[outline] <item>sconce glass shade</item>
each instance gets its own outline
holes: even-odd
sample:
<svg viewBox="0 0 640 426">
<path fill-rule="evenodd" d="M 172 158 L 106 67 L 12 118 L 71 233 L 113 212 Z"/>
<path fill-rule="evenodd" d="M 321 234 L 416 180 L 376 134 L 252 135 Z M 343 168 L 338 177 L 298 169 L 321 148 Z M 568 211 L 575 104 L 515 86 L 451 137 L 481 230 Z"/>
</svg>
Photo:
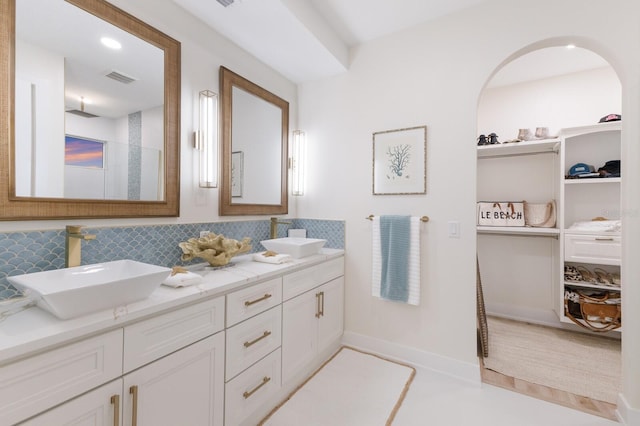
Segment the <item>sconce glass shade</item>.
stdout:
<svg viewBox="0 0 640 426">
<path fill-rule="evenodd" d="M 196 134 L 196 139 L 195 148 L 200 151 L 199 182 L 199 186 L 205 188 L 215 188 L 218 184 L 218 99 L 217 93 L 207 90 L 199 92 L 199 128 Z"/>
<path fill-rule="evenodd" d="M 292 136 L 291 166 L 292 174 L 292 195 L 296 196 L 300 196 L 304 195 L 305 183 L 305 168 L 306 146 L 306 137 L 304 132 L 299 130 L 294 130 Z"/>
</svg>

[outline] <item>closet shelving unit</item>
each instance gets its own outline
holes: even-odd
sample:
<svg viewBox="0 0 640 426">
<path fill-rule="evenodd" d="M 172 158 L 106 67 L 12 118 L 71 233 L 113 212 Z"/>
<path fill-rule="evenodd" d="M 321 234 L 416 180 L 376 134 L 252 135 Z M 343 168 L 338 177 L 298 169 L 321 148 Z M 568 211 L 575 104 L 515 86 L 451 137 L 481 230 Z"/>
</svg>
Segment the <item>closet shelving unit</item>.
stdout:
<svg viewBox="0 0 640 426">
<path fill-rule="evenodd" d="M 600 231 L 578 231 L 570 228 L 577 221 L 588 221 L 597 217 L 601 217 L 612 220 L 621 220 L 621 178 L 585 178 L 583 179 L 563 179 L 561 190 L 562 207 L 560 221 L 562 227 L 561 250 L 563 254 L 559 281 L 561 285 L 558 292 L 561 305 L 557 309 L 560 320 L 567 323 L 573 323 L 564 313 L 564 294 L 566 289 L 591 289 L 622 292 L 621 288 L 597 283 L 564 281 L 564 265 L 582 266 L 592 272 L 597 268 L 620 274 L 621 258 L 621 239 L 620 232 Z M 580 162 L 593 165 L 596 170 L 610 160 L 617 160 L 621 158 L 621 125 L 619 121 L 563 130 L 563 148 L 561 152 L 561 162 L 565 176 L 573 164 Z M 619 332 L 621 328 L 614 330 Z"/>
<path fill-rule="evenodd" d="M 556 201 L 557 224 L 555 228 L 505 227 L 477 226 L 478 235 L 501 235 L 506 238 L 549 237 L 552 242 L 545 245 L 549 263 L 545 268 L 552 272 L 542 277 L 541 281 L 551 280 L 551 308 L 561 323 L 573 323 L 564 313 L 564 298 L 565 288 L 616 289 L 611 287 L 597 284 L 564 281 L 564 264 L 585 266 L 592 271 L 597 267 L 619 274 L 620 268 L 620 233 L 581 232 L 569 229 L 572 224 L 578 221 L 587 221 L 597 217 L 620 220 L 620 178 L 602 178 L 564 179 L 571 165 L 581 162 L 593 165 L 596 169 L 609 160 L 620 159 L 620 121 L 586 126 L 562 129 L 557 138 L 524 142 L 479 146 L 477 152 L 479 176 L 478 189 L 479 201 L 511 201 L 526 200 L 532 202 Z M 517 276 L 516 272 L 505 270 L 501 275 Z M 490 268 L 500 264 L 490 260 L 486 266 Z M 519 247 L 530 247 L 531 243 L 522 242 Z M 513 176 L 515 179 L 501 179 L 500 176 Z M 519 308 L 514 305 L 512 311 Z"/>
</svg>

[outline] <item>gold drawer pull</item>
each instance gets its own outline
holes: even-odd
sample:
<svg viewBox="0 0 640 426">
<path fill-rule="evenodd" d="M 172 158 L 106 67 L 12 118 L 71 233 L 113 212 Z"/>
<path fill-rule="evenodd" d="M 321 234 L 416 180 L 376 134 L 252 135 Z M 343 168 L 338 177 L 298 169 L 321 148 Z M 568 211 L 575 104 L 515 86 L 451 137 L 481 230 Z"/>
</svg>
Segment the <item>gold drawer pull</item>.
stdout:
<svg viewBox="0 0 640 426">
<path fill-rule="evenodd" d="M 257 391 L 263 386 L 268 383 L 271 379 L 270 377 L 265 376 L 260 384 L 253 389 L 249 391 L 245 391 L 242 396 L 246 399 L 247 399 L 253 394 Z"/>
<path fill-rule="evenodd" d="M 138 400 L 138 385 L 133 385 L 135 386 L 131 386 L 129 391 L 132 396 L 132 420 L 131 425 L 133 426 L 137 426 L 137 422 Z"/>
<path fill-rule="evenodd" d="M 113 411 L 114 418 L 113 421 L 113 425 L 115 426 L 119 426 L 120 401 L 120 395 L 116 394 L 111 396 L 110 401 L 113 406 L 114 406 Z"/>
<path fill-rule="evenodd" d="M 253 345 L 263 339 L 271 335 L 271 332 L 269 331 L 264 331 L 264 333 L 259 337 L 251 341 L 248 341 L 244 343 L 244 347 L 247 348 Z"/>
<path fill-rule="evenodd" d="M 272 294 L 268 294 L 268 293 L 262 297 L 252 301 L 245 301 L 244 304 L 247 307 L 259 302 L 266 300 L 272 297 Z"/>
<path fill-rule="evenodd" d="M 598 241 L 614 241 L 614 238 L 610 237 L 596 237 L 595 240 Z"/>
<path fill-rule="evenodd" d="M 317 303 L 315 316 L 316 318 L 320 318 L 321 314 L 321 300 L 320 302 L 321 293 L 316 293 L 315 296 L 317 300 Z"/>
</svg>

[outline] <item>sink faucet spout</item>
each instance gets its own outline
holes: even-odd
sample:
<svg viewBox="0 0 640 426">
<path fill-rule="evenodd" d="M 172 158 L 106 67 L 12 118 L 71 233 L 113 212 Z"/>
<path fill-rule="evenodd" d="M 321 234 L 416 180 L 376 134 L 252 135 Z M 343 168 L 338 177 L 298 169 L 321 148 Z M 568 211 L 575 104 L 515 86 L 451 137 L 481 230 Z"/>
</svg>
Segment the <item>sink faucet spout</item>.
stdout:
<svg viewBox="0 0 640 426">
<path fill-rule="evenodd" d="M 277 238 L 277 237 L 278 224 L 282 224 L 289 225 L 293 222 L 279 221 L 277 217 L 271 217 L 270 220 L 270 238 L 273 239 Z"/>
<path fill-rule="evenodd" d="M 96 235 L 82 233 L 82 226 L 78 225 L 66 225 L 65 246 L 65 267 L 81 266 L 81 243 L 84 239 L 85 241 L 96 239 Z"/>
</svg>

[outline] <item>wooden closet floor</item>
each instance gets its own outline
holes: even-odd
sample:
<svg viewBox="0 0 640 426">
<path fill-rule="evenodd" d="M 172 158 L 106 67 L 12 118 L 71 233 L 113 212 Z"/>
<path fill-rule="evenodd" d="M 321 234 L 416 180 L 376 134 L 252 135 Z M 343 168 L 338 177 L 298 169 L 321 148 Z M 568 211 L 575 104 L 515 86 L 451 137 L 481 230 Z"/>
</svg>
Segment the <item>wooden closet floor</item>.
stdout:
<svg viewBox="0 0 640 426">
<path fill-rule="evenodd" d="M 507 376 L 489 369 L 485 368 L 482 358 L 480 358 L 481 372 L 482 382 L 527 395 L 528 396 L 554 403 L 595 415 L 612 420 L 617 421 L 615 404 L 604 402 L 556 389 L 550 387 L 529 382 L 513 377 Z"/>
</svg>

